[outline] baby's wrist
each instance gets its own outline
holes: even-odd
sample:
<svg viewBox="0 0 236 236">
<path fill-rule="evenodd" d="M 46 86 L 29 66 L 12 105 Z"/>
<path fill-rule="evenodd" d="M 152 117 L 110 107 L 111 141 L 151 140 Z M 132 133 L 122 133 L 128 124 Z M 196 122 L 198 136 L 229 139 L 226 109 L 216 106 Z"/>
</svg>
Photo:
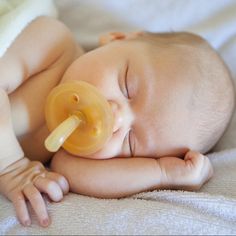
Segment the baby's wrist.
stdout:
<svg viewBox="0 0 236 236">
<path fill-rule="evenodd" d="M 28 163 L 31 161 L 29 159 L 23 156 L 24 157 L 22 157 L 18 159 L 14 162 L 13 162 L 9 165 L 4 168 L 5 169 L 0 170 L 0 176 L 4 175 L 11 172 L 16 171 L 18 169 L 20 169 L 25 166 L 29 164 Z"/>
<path fill-rule="evenodd" d="M 6 127 L 2 127 L 0 137 L 0 173 L 7 167 L 13 163 L 14 163 L 24 157 L 24 153 L 23 150 L 18 141 L 11 126 L 9 125 Z"/>
<path fill-rule="evenodd" d="M 23 158 L 24 158 L 24 153 L 22 149 L 19 144 L 19 146 L 18 146 L 13 150 L 6 155 L 5 155 L 1 153 L 0 154 L 1 155 L 0 158 L 0 173 L 1 175 L 3 171 L 4 172 L 5 169 L 14 163 L 18 161 Z"/>
</svg>

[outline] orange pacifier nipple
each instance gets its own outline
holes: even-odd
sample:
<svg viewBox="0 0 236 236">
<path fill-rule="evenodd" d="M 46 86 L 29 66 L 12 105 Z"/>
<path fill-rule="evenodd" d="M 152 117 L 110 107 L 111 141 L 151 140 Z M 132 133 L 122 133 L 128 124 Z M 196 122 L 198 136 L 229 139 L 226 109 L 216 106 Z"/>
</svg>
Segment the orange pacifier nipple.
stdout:
<svg viewBox="0 0 236 236">
<path fill-rule="evenodd" d="M 111 108 L 107 101 L 94 86 L 82 81 L 75 81 L 63 83 L 55 87 L 50 93 L 46 101 L 45 114 L 46 121 L 48 128 L 51 132 L 45 141 L 45 147 L 52 152 L 56 152 L 61 146 L 70 153 L 74 155 L 83 156 L 91 155 L 101 149 L 110 138 L 113 131 L 113 116 Z"/>
</svg>

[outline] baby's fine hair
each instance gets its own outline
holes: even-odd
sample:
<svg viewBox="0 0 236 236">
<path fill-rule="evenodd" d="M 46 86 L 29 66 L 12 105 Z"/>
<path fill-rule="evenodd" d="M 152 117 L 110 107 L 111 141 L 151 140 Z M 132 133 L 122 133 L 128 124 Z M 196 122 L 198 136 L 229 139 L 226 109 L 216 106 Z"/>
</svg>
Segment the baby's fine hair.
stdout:
<svg viewBox="0 0 236 236">
<path fill-rule="evenodd" d="M 161 43 L 164 47 L 168 44 L 178 45 L 186 49 L 189 56 L 188 60 L 195 66 L 199 76 L 193 80 L 194 86 L 192 97 L 190 100 L 191 103 L 189 107 L 191 110 L 193 120 L 191 120 L 192 124 L 194 127 L 194 142 L 191 148 L 205 153 L 213 147 L 224 133 L 231 119 L 234 110 L 235 102 L 235 93 L 234 86 L 230 72 L 223 60 L 208 42 L 199 36 L 191 33 L 183 32 L 177 33 L 145 33 L 139 37 L 142 40 L 146 40 L 154 45 L 158 43 L 159 47 Z"/>
</svg>

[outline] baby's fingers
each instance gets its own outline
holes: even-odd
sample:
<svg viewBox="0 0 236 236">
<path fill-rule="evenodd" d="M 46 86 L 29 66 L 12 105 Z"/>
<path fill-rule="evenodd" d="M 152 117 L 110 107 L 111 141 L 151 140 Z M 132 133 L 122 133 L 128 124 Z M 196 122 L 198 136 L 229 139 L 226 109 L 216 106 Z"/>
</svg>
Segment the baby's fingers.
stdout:
<svg viewBox="0 0 236 236">
<path fill-rule="evenodd" d="M 69 186 L 68 182 L 65 177 L 57 173 L 51 172 L 49 172 L 46 174 L 47 178 L 48 178 L 54 181 L 59 185 L 63 192 L 63 194 L 67 194 L 69 191 Z"/>
<path fill-rule="evenodd" d="M 18 193 L 14 193 L 11 197 L 11 200 L 13 203 L 16 213 L 16 215 L 22 225 L 27 226 L 28 226 L 32 223 L 31 222 L 29 215 L 25 198 L 22 192 L 16 192 Z"/>
<path fill-rule="evenodd" d="M 63 196 L 63 193 L 59 185 L 54 181 L 44 177 L 39 176 L 34 182 L 35 187 L 41 192 L 46 193 L 52 201 L 58 202 L 58 201 L 62 200 Z"/>
<path fill-rule="evenodd" d="M 49 219 L 45 203 L 43 198 L 41 194 L 38 190 L 34 185 L 30 183 L 31 184 L 26 185 L 23 191 L 25 196 L 29 201 L 37 216 L 41 225 L 45 227 L 49 225 L 50 222 Z"/>
</svg>

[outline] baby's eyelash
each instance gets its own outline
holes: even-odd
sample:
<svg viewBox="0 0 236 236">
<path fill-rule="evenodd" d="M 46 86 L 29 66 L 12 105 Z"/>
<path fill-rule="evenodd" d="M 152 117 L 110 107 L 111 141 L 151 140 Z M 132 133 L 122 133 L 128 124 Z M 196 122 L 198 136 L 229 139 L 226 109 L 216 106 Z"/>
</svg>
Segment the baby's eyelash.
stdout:
<svg viewBox="0 0 236 236">
<path fill-rule="evenodd" d="M 130 99 L 130 97 L 128 87 L 127 77 L 129 66 L 128 62 L 127 64 L 125 74 L 124 81 L 125 79 L 125 87 L 127 95 L 127 98 Z"/>
<path fill-rule="evenodd" d="M 131 139 L 131 131 L 132 133 L 131 129 L 128 134 L 128 138 L 130 153 L 130 155 L 133 156 L 133 153 Z"/>
</svg>

